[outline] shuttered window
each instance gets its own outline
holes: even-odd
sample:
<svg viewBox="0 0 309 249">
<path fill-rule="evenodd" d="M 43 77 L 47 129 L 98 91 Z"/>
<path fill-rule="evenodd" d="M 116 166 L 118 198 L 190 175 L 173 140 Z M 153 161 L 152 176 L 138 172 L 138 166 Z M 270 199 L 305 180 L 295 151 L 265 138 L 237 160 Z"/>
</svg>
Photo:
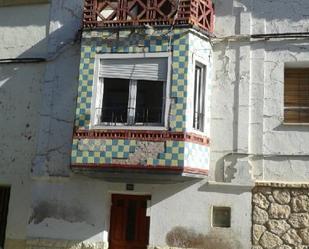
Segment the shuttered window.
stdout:
<svg viewBox="0 0 309 249">
<path fill-rule="evenodd" d="M 284 94 L 284 123 L 309 123 L 309 68 L 291 68 L 289 69 L 285 69 Z"/>
<path fill-rule="evenodd" d="M 8 187 L 0 187 L 0 248 L 4 248 L 5 236 L 6 227 L 7 221 L 8 208 L 10 193 L 10 188 Z"/>
<path fill-rule="evenodd" d="M 97 87 L 96 110 L 96 124 L 109 125 L 135 125 L 161 126 L 164 124 L 165 102 L 166 98 L 168 69 L 168 57 L 148 57 L 146 58 L 108 58 L 100 59 L 99 63 L 98 74 L 99 78 Z"/>
</svg>

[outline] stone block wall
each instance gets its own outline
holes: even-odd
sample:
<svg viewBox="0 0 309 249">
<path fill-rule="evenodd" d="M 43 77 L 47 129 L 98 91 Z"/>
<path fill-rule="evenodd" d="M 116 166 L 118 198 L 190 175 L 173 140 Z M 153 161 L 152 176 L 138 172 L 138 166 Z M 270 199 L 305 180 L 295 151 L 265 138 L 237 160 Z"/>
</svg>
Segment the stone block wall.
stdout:
<svg viewBox="0 0 309 249">
<path fill-rule="evenodd" d="M 309 249 L 309 184 L 274 184 L 258 183 L 256 187 L 253 189 L 252 206 L 253 210 L 252 215 L 253 226 L 252 231 L 252 239 L 253 249 Z"/>
</svg>

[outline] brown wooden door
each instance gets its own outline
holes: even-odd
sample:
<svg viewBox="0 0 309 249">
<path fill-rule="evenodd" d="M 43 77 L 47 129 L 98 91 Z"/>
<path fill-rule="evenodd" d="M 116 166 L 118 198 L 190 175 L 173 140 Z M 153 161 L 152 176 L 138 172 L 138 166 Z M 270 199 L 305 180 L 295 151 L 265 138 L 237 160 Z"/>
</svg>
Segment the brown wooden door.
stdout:
<svg viewBox="0 0 309 249">
<path fill-rule="evenodd" d="M 112 194 L 111 218 L 110 223 L 109 249 L 146 249 L 148 244 L 149 234 L 149 217 L 146 216 L 147 204 L 147 200 L 149 200 L 151 196 L 140 196 L 128 195 Z"/>
</svg>

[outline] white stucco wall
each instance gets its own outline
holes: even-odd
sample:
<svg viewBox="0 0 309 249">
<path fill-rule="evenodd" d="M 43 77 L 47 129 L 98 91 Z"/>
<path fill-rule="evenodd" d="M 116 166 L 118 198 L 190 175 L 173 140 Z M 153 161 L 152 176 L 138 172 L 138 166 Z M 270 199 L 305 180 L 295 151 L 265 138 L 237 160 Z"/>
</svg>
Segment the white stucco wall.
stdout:
<svg viewBox="0 0 309 249">
<path fill-rule="evenodd" d="M 30 179 L 29 175 L 32 161 L 35 154 L 36 136 L 36 132 L 39 118 L 38 111 L 40 103 L 40 94 L 45 65 L 37 63 L 35 67 L 29 64 L 12 64 L 8 65 L 0 64 L 0 161 L 0 185 L 11 186 L 11 191 L 6 236 L 10 239 L 25 239 L 29 213 L 30 201 Z"/>
<path fill-rule="evenodd" d="M 136 195 L 151 195 L 149 212 L 150 218 L 150 245 L 157 246 L 166 246 L 166 234 L 178 226 L 193 230 L 204 235 L 210 232 L 214 232 L 220 235 L 224 234 L 227 239 L 240 242 L 241 248 L 245 249 L 250 247 L 250 240 L 251 194 L 247 188 L 242 189 L 231 186 L 216 186 L 208 185 L 206 181 L 172 184 L 135 184 L 134 191 L 126 191 L 126 183 L 111 183 L 89 178 L 73 178 L 69 180 L 57 179 L 46 181 L 37 181 L 33 184 L 32 191 L 33 198 L 31 208 L 30 223 L 28 227 L 28 237 L 38 237 L 56 239 L 90 241 L 88 242 L 108 241 L 110 216 L 111 194 L 116 193 Z M 232 210 L 231 228 L 211 228 L 211 210 L 212 206 L 230 206 Z"/>
<path fill-rule="evenodd" d="M 216 36 L 221 39 L 214 40 L 214 68 L 211 107 L 211 136 L 212 140 L 211 153 L 211 166 L 214 178 L 232 181 L 241 181 L 244 176 L 258 180 L 277 181 L 308 181 L 309 170 L 308 163 L 309 147 L 307 126 L 287 125 L 283 124 L 283 107 L 284 67 L 285 63 L 308 62 L 309 58 L 308 50 L 309 46 L 308 40 L 294 39 L 276 39 L 264 40 L 250 39 L 248 35 L 270 33 L 301 32 L 308 32 L 309 18 L 305 13 L 309 10 L 309 1 L 284 1 L 276 0 L 250 1 L 216 0 L 216 23 L 215 30 Z M 254 154 L 249 157 L 243 154 L 239 155 L 230 155 L 231 152 Z M 293 155 L 288 157 L 277 156 L 278 154 L 287 155 Z"/>
<path fill-rule="evenodd" d="M 48 31 L 49 15 L 49 4 L 40 4 L 36 5 L 21 5 L 5 7 L 0 7 L 0 39 L 1 43 L 0 48 L 0 58 L 30 57 L 45 57 L 47 52 L 47 44 L 46 35 Z"/>
<path fill-rule="evenodd" d="M 108 183 L 101 180 L 72 176 L 69 167 L 71 141 L 77 88 L 79 57 L 78 30 L 81 26 L 82 0 L 54 0 L 48 5 L 37 5 L 0 8 L 0 41 L 0 58 L 45 56 L 49 62 L 38 64 L 20 64 L 0 65 L 0 183 L 12 186 L 7 232 L 7 237 L 13 239 L 23 239 L 27 237 L 75 240 L 106 241 L 109 225 L 110 193 L 152 194 L 151 206 L 150 245 L 165 245 L 166 234 L 175 226 L 184 226 L 205 234 L 211 230 L 210 220 L 211 205 L 232 206 L 232 228 L 219 231 L 239 239 L 244 249 L 250 248 L 251 191 L 240 186 L 207 186 L 206 181 L 165 185 L 136 185 L 135 192 L 124 192 L 125 183 Z M 231 181 L 242 184 L 248 184 L 252 178 L 271 181 L 308 181 L 309 171 L 307 156 L 309 152 L 308 126 L 287 126 L 282 124 L 283 106 L 283 70 L 285 62 L 309 61 L 309 45 L 307 40 L 298 41 L 290 40 L 251 41 L 246 37 L 231 40 L 213 39 L 213 67 L 207 103 L 209 119 L 207 133 L 211 140 L 210 151 L 211 162 L 210 173 L 212 179 Z M 257 33 L 308 31 L 309 22 L 308 11 L 309 5 L 307 0 L 290 1 L 284 0 L 241 1 L 225 0 L 216 0 L 216 35 L 220 38 L 232 35 L 247 35 Z M 278 153 L 304 155 L 296 158 L 272 156 Z M 54 212 L 43 212 L 48 202 L 53 208 L 56 202 L 58 209 Z M 273 155 L 266 158 L 249 156 L 245 153 Z M 8 18 L 17 14 L 21 17 L 10 23 Z M 32 18 L 31 23 L 19 21 L 25 19 L 29 20 L 29 14 Z M 39 216 L 33 216 L 35 210 L 42 211 Z M 232 155 L 231 151 L 245 154 Z M 205 57 L 212 54 L 207 50 Z M 67 210 L 75 210 L 73 215 Z"/>
<path fill-rule="evenodd" d="M 56 0 L 46 4 L 15 5 L 8 7 L 0 7 L 0 59 L 29 58 L 46 58 L 48 62 L 38 63 L 14 63 L 10 64 L 0 63 L 0 185 L 10 186 L 11 190 L 8 219 L 6 232 L 7 248 L 22 248 L 24 242 L 27 237 L 27 226 L 31 210 L 31 189 L 32 182 L 30 174 L 38 154 L 48 156 L 48 161 L 56 165 L 58 164 L 67 171 L 70 154 L 72 128 L 75 99 L 77 88 L 79 55 L 80 56 L 78 40 L 76 45 L 74 41 L 81 24 L 82 1 L 62 1 Z M 53 119 L 45 124 L 43 129 L 49 128 L 49 136 L 40 137 L 40 133 L 42 118 L 47 115 L 42 110 L 45 104 L 49 110 L 52 106 Z M 49 147 L 58 148 L 51 151 L 51 156 L 45 151 L 39 151 L 37 142 L 41 139 L 47 139 Z M 54 102 L 46 102 L 49 96 L 53 96 Z M 50 135 L 54 140 L 49 141 Z M 64 147 L 65 152 L 60 151 Z"/>
</svg>

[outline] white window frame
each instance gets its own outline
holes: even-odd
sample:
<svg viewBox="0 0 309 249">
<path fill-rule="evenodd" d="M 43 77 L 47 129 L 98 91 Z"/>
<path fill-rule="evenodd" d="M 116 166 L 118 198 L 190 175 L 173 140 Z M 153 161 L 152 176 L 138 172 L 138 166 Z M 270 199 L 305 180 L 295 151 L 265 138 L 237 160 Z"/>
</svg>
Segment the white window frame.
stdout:
<svg viewBox="0 0 309 249">
<path fill-rule="evenodd" d="M 194 58 L 193 69 L 193 89 L 192 108 L 192 129 L 196 132 L 204 134 L 206 129 L 206 113 L 207 107 L 206 109 L 207 98 L 206 100 L 207 94 L 207 65 L 202 59 L 197 56 L 194 56 L 199 58 Z M 201 66 L 199 67 L 203 68 L 202 77 L 202 84 L 204 84 L 204 92 L 203 97 L 204 95 L 203 103 L 203 107 L 202 105 L 204 116 L 202 121 L 203 125 L 202 129 L 196 129 L 194 126 L 194 121 L 195 115 L 194 111 L 195 107 L 194 108 L 195 94 L 195 86 L 196 76 L 195 74 L 196 66 Z"/>
<path fill-rule="evenodd" d="M 97 54 L 95 57 L 95 62 L 93 84 L 92 93 L 91 108 L 91 112 L 90 129 L 136 129 L 161 130 L 168 130 L 168 120 L 171 100 L 170 99 L 171 75 L 171 53 L 167 52 L 159 52 L 157 53 L 139 53 L 123 54 L 119 53 L 115 54 Z M 164 82 L 164 89 L 163 98 L 165 101 L 163 104 L 163 126 L 143 125 L 139 123 L 132 125 L 126 125 L 121 123 L 114 125 L 108 125 L 101 122 L 101 112 L 99 115 L 98 110 L 102 109 L 103 99 L 103 81 L 100 79 L 99 74 L 100 61 L 106 59 L 133 59 L 137 58 L 167 58 L 167 73 L 166 82 Z"/>
</svg>

